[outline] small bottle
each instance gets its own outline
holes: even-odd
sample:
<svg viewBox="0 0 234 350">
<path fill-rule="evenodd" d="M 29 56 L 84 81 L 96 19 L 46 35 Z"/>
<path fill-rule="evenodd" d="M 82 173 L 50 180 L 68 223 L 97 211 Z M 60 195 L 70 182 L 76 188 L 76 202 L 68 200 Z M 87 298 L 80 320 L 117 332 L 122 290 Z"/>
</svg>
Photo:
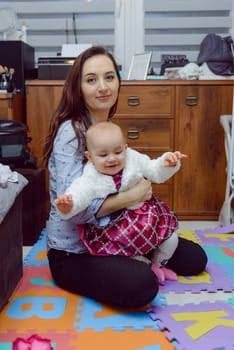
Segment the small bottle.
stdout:
<svg viewBox="0 0 234 350">
<path fill-rule="evenodd" d="M 20 37 L 21 41 L 25 42 L 26 44 L 27 42 L 27 27 L 26 23 L 23 22 L 21 26 L 21 35 Z"/>
</svg>

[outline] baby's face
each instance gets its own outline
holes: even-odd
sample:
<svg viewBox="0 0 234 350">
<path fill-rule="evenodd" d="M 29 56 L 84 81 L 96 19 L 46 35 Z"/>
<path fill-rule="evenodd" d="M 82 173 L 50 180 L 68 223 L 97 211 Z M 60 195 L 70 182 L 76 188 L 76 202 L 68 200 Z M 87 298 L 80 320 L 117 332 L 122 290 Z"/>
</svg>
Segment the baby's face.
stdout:
<svg viewBox="0 0 234 350">
<path fill-rule="evenodd" d="M 93 163 L 97 171 L 104 174 L 109 175 L 114 175 L 118 173 L 123 169 L 125 165 L 126 155 L 126 150 L 127 146 L 124 142 L 122 135 L 113 132 L 105 137 L 100 137 L 96 134 L 95 138 L 92 142 L 89 148 L 89 155 L 88 159 Z"/>
</svg>

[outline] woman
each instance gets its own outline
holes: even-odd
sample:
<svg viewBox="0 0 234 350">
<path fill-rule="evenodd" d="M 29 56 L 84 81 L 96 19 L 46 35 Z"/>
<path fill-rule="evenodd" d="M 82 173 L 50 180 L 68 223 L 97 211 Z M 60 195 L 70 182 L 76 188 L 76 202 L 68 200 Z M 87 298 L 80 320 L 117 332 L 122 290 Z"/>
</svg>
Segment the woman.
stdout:
<svg viewBox="0 0 234 350">
<path fill-rule="evenodd" d="M 121 256 L 94 256 L 89 253 L 81 240 L 77 231 L 77 224 L 96 223 L 103 217 L 122 209 L 150 199 L 152 194 L 151 182 L 142 178 L 136 186 L 126 191 L 111 195 L 106 198 L 94 200 L 90 206 L 81 213 L 68 220 L 62 220 L 57 212 L 54 201 L 58 196 L 64 192 L 74 179 L 82 174 L 86 149 L 85 140 L 85 132 L 90 125 L 108 120 L 114 115 L 117 106 L 120 84 L 120 78 L 115 60 L 111 54 L 101 47 L 91 47 L 78 56 L 65 82 L 61 100 L 51 122 L 49 133 L 46 141 L 44 154 L 45 164 L 49 166 L 50 178 L 50 186 L 51 208 L 47 232 L 48 256 L 50 269 L 55 282 L 62 288 L 71 292 L 93 298 L 101 302 L 123 307 L 138 307 L 148 304 L 158 293 L 158 281 L 150 266 L 143 262 Z M 205 268 L 207 261 L 205 253 L 200 246 L 190 241 L 180 238 L 176 251 L 166 266 L 181 275 L 193 275 L 202 272 Z"/>
</svg>

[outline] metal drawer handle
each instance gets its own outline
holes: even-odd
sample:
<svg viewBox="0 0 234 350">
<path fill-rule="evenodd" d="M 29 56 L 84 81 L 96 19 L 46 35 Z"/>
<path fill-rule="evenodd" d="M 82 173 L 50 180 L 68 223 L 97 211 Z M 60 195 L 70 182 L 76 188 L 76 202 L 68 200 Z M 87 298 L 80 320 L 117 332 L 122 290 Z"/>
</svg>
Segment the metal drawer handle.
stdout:
<svg viewBox="0 0 234 350">
<path fill-rule="evenodd" d="M 128 99 L 128 105 L 131 106 L 136 106 L 140 105 L 140 98 L 137 96 L 129 96 Z"/>
<path fill-rule="evenodd" d="M 127 135 L 128 139 L 138 139 L 139 137 L 139 130 L 135 128 L 131 128 L 133 129 L 129 129 L 127 132 Z"/>
<path fill-rule="evenodd" d="M 187 96 L 186 99 L 186 105 L 190 106 L 194 106 L 198 104 L 198 97 L 196 96 Z"/>
</svg>

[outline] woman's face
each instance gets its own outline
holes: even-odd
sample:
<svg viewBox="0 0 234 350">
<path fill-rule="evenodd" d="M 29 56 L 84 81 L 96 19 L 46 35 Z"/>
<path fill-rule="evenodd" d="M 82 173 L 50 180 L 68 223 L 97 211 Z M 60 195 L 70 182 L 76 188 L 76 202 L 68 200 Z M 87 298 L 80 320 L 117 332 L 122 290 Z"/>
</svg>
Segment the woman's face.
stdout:
<svg viewBox="0 0 234 350">
<path fill-rule="evenodd" d="M 109 112 L 111 108 L 117 100 L 119 87 L 119 82 L 118 77 L 113 64 L 111 60 L 108 56 L 104 55 L 96 55 L 88 59 L 87 59 L 83 66 L 81 84 L 81 88 L 83 96 L 86 106 L 89 111 L 91 115 L 97 122 L 107 120 Z"/>
</svg>

